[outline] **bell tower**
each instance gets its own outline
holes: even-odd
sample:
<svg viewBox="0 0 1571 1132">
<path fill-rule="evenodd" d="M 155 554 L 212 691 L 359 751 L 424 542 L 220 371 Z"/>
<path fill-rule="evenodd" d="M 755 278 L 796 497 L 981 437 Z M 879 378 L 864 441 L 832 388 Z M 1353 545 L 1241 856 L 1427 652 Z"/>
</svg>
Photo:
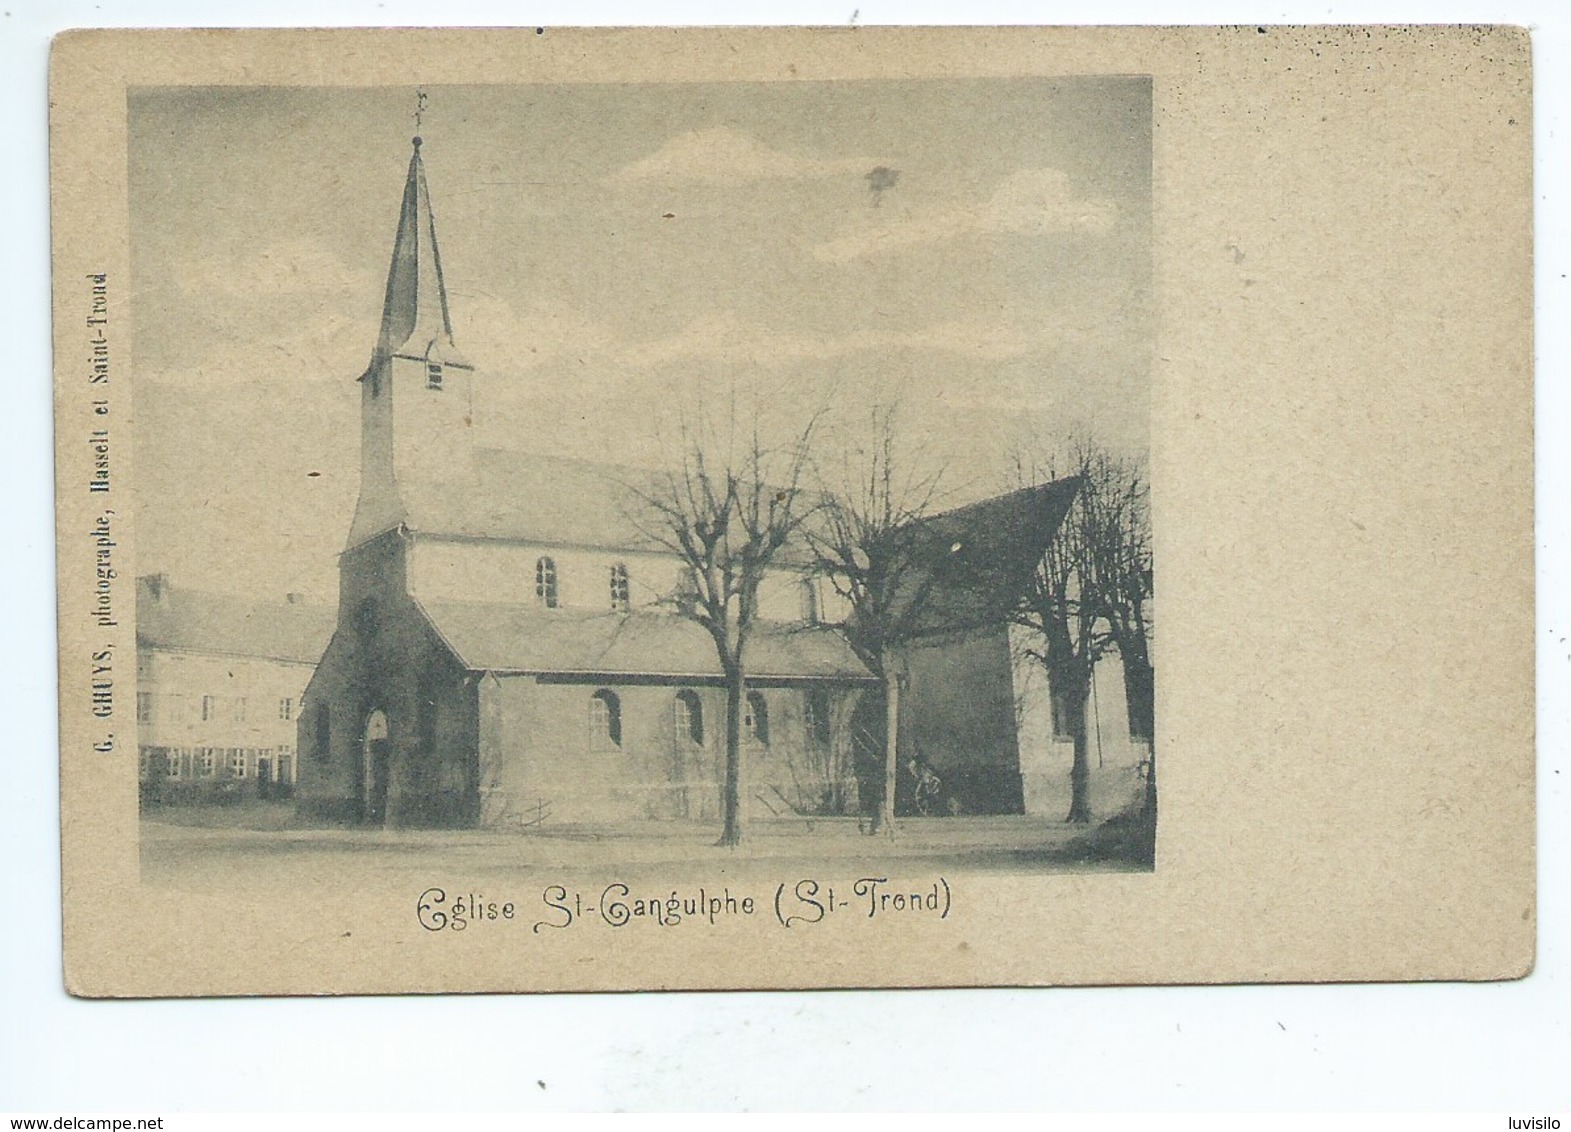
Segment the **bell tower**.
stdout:
<svg viewBox="0 0 1571 1132">
<path fill-rule="evenodd" d="M 370 363 L 360 378 L 362 419 L 361 487 L 349 541 L 351 547 L 404 522 L 409 491 L 424 484 L 460 482 L 472 478 L 473 369 L 454 344 L 428 186 L 421 154 L 422 138 L 415 136 L 407 174 L 387 282 L 380 332 Z"/>
</svg>

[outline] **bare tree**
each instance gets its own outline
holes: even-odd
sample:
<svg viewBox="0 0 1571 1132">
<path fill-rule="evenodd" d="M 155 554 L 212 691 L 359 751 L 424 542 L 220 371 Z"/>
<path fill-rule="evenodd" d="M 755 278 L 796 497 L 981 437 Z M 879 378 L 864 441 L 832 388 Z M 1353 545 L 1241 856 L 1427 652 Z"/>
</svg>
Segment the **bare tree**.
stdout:
<svg viewBox="0 0 1571 1132">
<path fill-rule="evenodd" d="M 871 412 L 871 442 L 867 448 L 849 453 L 841 483 L 826 486 L 815 522 L 806 529 L 822 575 L 827 578 L 849 611 L 843 628 L 847 642 L 869 671 L 881 681 L 885 716 L 882 759 L 882 784 L 872 816 L 872 829 L 893 835 L 898 758 L 898 725 L 902 674 L 899 670 L 899 647 L 913 632 L 939 574 L 934 565 L 944 552 L 923 525 L 943 471 L 914 475 L 897 466 L 896 405 L 876 405 Z"/>
<path fill-rule="evenodd" d="M 1119 654 L 1123 670 L 1130 736 L 1150 745 L 1150 759 L 1146 768 L 1146 809 L 1154 817 L 1156 802 L 1154 671 L 1150 657 L 1153 575 L 1148 476 L 1143 461 L 1097 452 L 1089 469 L 1093 484 L 1089 493 L 1097 508 L 1096 537 L 1089 549 L 1096 587 L 1109 638 Z"/>
<path fill-rule="evenodd" d="M 1097 636 L 1095 604 L 1080 567 L 1084 542 L 1083 508 L 1076 507 L 1047 552 L 1017 616 L 1023 625 L 1038 631 L 1042 648 L 1029 654 L 1043 663 L 1047 671 L 1055 732 L 1069 735 L 1074 745 L 1071 772 L 1071 799 L 1067 821 L 1081 823 L 1090 821 L 1089 776 L 1089 748 L 1086 721 L 1086 706 L 1093 668 L 1105 648 L 1105 639 Z"/>
<path fill-rule="evenodd" d="M 742 753 L 741 721 L 746 697 L 747 647 L 759 617 L 759 589 L 773 561 L 800 528 L 815 504 L 800 488 L 818 418 L 816 414 L 793 443 L 782 449 L 770 449 L 761 442 L 756 424 L 744 443 L 736 444 L 734 421 L 722 445 L 702 422 L 682 429 L 680 467 L 657 478 L 654 488 L 636 491 L 646 511 L 639 528 L 654 542 L 682 557 L 692 588 L 677 608 L 706 630 L 713 641 L 725 682 L 727 702 L 725 761 L 722 799 L 723 829 L 719 845 L 733 847 L 741 843 Z"/>
<path fill-rule="evenodd" d="M 1148 487 L 1142 462 L 1114 455 L 1090 439 L 1082 437 L 1070 442 L 1066 464 L 1083 485 L 1066 519 L 1049 546 L 1016 620 L 1034 630 L 1043 647 L 1030 653 L 1046 667 L 1056 731 L 1069 735 L 1074 745 L 1069 822 L 1090 822 L 1089 757 L 1086 710 L 1095 664 L 1116 648 L 1123 664 L 1131 737 L 1153 739 L 1154 683 L 1148 648 L 1150 633 L 1149 601 L 1152 589 Z M 1155 762 L 1147 768 L 1147 808 L 1155 812 Z M 1041 479 L 1042 472 L 1018 461 L 1024 479 Z M 1049 461 L 1045 478 L 1053 478 L 1057 461 Z"/>
</svg>

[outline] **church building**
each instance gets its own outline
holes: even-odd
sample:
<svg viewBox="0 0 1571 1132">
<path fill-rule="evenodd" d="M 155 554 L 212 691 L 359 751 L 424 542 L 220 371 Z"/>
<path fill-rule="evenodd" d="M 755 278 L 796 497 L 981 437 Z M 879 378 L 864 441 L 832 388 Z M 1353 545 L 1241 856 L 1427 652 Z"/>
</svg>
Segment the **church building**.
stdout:
<svg viewBox="0 0 1571 1132">
<path fill-rule="evenodd" d="M 361 378 L 362 460 L 359 498 L 341 565 L 337 628 L 305 693 L 299 728 L 301 807 L 318 816 L 378 825 L 519 825 L 649 818 L 707 819 L 718 814 L 725 728 L 723 675 L 709 635 L 678 610 L 687 568 L 637 529 L 638 493 L 626 470 L 475 446 L 473 369 L 454 341 L 425 172 L 416 138 L 402 201 L 379 338 Z M 760 594 L 761 623 L 748 648 L 746 807 L 754 814 L 842 812 L 854 803 L 848 718 L 871 678 L 835 629 L 818 623 L 820 586 L 786 552 Z"/>
<path fill-rule="evenodd" d="M 713 642 L 680 608 L 690 580 L 684 562 L 640 532 L 641 473 L 578 461 L 479 448 L 474 441 L 474 370 L 454 340 L 419 138 L 415 139 L 398 221 L 379 337 L 360 384 L 362 447 L 360 496 L 341 562 L 337 626 L 305 694 L 298 726 L 300 807 L 318 818 L 366 824 L 511 827 L 649 819 L 719 820 L 726 725 L 724 680 Z M 812 555 L 787 545 L 760 591 L 760 621 L 748 645 L 743 808 L 751 817 L 856 814 L 859 788 L 882 782 L 883 693 L 835 624 L 832 587 L 812 573 Z M 932 608 L 966 605 L 966 617 L 928 624 L 906 663 L 913 690 L 901 706 L 900 745 L 966 789 L 965 812 L 1021 812 L 1023 801 L 1016 666 L 1009 646 L 1008 607 L 1064 515 L 1074 488 L 1058 483 L 957 512 L 944 545 L 964 549 L 956 561 L 1008 544 L 1008 581 L 982 567 L 966 575 L 992 591 L 979 601 L 954 584 Z"/>
</svg>

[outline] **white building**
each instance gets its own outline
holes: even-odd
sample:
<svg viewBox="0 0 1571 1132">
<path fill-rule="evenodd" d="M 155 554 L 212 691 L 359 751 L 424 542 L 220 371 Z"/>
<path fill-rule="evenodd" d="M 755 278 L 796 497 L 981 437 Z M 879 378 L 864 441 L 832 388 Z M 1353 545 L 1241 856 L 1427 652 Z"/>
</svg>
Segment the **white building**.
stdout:
<svg viewBox="0 0 1571 1132">
<path fill-rule="evenodd" d="M 227 797 L 288 795 L 297 781 L 296 722 L 305 687 L 333 628 L 333 610 L 292 596 L 273 604 L 247 602 L 231 596 L 174 588 L 164 575 L 148 575 L 137 580 L 137 711 L 140 776 L 144 803 L 218 800 Z"/>
</svg>

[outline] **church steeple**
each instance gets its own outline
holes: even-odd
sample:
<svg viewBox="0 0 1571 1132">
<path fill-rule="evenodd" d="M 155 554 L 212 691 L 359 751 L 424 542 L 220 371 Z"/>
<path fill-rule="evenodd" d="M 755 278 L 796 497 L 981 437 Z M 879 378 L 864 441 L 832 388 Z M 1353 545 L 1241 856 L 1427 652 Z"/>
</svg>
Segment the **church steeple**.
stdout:
<svg viewBox="0 0 1571 1132">
<path fill-rule="evenodd" d="M 360 379 L 362 438 L 360 493 L 350 537 L 351 546 L 410 521 L 409 507 L 426 485 L 467 481 L 472 477 L 473 369 L 455 347 L 419 137 L 415 138 L 407 174 L 389 271 L 380 333 L 369 365 Z"/>
<path fill-rule="evenodd" d="M 426 177 L 420 151 L 422 139 L 416 135 L 408 170 L 388 280 L 377 353 L 380 358 L 398 355 L 449 364 L 464 364 L 452 340 L 452 328 Z"/>
</svg>

